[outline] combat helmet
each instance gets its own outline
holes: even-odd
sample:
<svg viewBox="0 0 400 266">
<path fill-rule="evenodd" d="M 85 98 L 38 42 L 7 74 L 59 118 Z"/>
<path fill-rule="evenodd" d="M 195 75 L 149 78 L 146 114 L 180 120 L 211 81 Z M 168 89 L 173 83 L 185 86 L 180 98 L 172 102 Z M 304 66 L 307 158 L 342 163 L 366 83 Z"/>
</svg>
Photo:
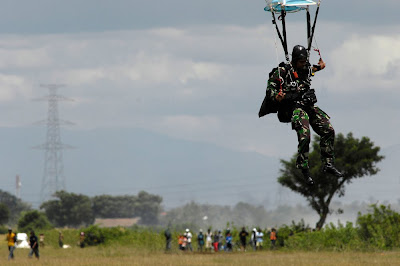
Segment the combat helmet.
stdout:
<svg viewBox="0 0 400 266">
<path fill-rule="evenodd" d="M 292 62 L 296 62 L 300 60 L 307 60 L 308 56 L 308 52 L 306 48 L 304 46 L 300 45 L 297 45 L 293 47 L 292 56 Z"/>
</svg>

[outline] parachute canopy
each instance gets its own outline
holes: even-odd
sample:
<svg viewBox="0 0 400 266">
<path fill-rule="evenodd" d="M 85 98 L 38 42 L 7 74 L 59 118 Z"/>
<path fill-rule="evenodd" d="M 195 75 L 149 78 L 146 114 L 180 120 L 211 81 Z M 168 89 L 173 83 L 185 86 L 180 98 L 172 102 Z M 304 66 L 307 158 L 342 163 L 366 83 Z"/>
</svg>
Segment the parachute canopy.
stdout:
<svg viewBox="0 0 400 266">
<path fill-rule="evenodd" d="M 303 10 L 306 10 L 307 28 L 307 34 L 308 46 L 307 51 L 309 52 L 311 48 L 317 19 L 320 6 L 321 0 L 318 0 L 318 3 L 311 0 L 266 0 L 267 6 L 263 10 L 271 12 L 272 18 L 272 22 L 275 26 L 278 35 L 281 41 L 285 54 L 285 58 L 289 63 L 289 56 L 287 44 L 286 25 L 285 17 L 287 12 L 295 12 Z M 311 19 L 309 9 L 309 5 L 317 5 L 313 24 L 311 27 Z M 277 24 L 276 20 L 275 13 L 280 13 L 279 19 L 282 21 L 282 35 Z"/>
<path fill-rule="evenodd" d="M 310 0 L 273 0 L 263 9 L 266 11 L 279 13 L 283 10 L 287 12 L 297 12 L 303 10 L 307 8 L 307 6 L 313 5 L 317 4 L 314 1 Z"/>
</svg>

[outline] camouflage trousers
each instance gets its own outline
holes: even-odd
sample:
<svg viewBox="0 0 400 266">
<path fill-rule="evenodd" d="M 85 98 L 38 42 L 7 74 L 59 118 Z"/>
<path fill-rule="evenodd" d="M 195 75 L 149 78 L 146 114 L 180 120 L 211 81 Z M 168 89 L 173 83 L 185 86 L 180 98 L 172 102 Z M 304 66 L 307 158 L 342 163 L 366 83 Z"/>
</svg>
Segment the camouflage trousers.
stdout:
<svg viewBox="0 0 400 266">
<path fill-rule="evenodd" d="M 309 155 L 309 147 L 311 140 L 311 136 L 310 125 L 315 132 L 320 136 L 320 144 L 321 158 L 324 163 L 333 163 L 334 157 L 334 146 L 335 132 L 329 120 L 329 116 L 317 106 L 310 106 L 312 107 L 300 108 L 296 108 L 293 112 L 291 120 L 292 125 L 292 129 L 296 131 L 298 139 L 298 154 L 296 162 L 296 167 L 300 169 L 308 169 L 309 167 L 308 159 Z"/>
</svg>

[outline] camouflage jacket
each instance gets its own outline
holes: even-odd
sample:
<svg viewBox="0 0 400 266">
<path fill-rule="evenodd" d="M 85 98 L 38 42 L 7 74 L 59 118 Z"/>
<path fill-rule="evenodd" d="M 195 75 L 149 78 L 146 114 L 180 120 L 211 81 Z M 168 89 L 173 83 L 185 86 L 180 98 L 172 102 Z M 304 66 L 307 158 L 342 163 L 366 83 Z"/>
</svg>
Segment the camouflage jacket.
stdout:
<svg viewBox="0 0 400 266">
<path fill-rule="evenodd" d="M 301 97 L 305 92 L 310 90 L 311 81 L 310 76 L 311 78 L 311 69 L 309 65 L 308 69 L 309 73 L 294 73 L 290 65 L 288 65 L 282 62 L 277 69 L 276 67 L 270 72 L 265 97 L 259 112 L 259 117 L 265 116 L 270 113 L 276 113 L 280 110 L 284 109 L 287 110 L 293 108 L 297 105 L 305 105 Z M 276 101 L 276 97 L 279 93 L 281 88 L 283 93 L 285 93 L 285 98 L 280 102 Z"/>
</svg>

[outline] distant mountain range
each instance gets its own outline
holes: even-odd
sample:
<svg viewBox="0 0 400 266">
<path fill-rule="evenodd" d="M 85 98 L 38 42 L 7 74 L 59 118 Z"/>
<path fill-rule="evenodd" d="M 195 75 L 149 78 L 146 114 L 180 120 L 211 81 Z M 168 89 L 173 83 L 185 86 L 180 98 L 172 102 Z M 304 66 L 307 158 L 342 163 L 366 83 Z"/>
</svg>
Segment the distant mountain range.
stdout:
<svg viewBox="0 0 400 266">
<path fill-rule="evenodd" d="M 64 172 L 68 191 L 92 196 L 103 194 L 137 194 L 141 189 L 164 197 L 163 204 L 166 209 L 182 205 L 190 201 L 222 205 L 233 205 L 240 201 L 264 206 L 268 209 L 273 209 L 279 205 L 295 205 L 306 201 L 289 190 L 278 185 L 276 180 L 279 174 L 280 158 L 269 157 L 255 153 L 235 151 L 205 143 L 174 139 L 166 136 L 139 129 L 99 129 L 87 131 L 62 130 L 62 142 L 72 145 L 76 149 L 64 150 Z M 29 127 L 25 128 L 0 128 L 0 173 L 1 189 L 14 193 L 15 189 L 15 177 L 18 173 L 22 179 L 21 198 L 30 203 L 36 208 L 39 204 L 40 194 L 44 165 L 44 151 L 31 149 L 45 141 L 45 129 Z M 400 144 L 382 149 L 382 154 L 387 157 L 378 165 L 381 170 L 376 176 L 362 178 L 347 186 L 345 197 L 336 200 L 341 202 L 366 201 L 397 201 L 400 188 L 400 175 L 395 167 L 400 161 Z"/>
</svg>

